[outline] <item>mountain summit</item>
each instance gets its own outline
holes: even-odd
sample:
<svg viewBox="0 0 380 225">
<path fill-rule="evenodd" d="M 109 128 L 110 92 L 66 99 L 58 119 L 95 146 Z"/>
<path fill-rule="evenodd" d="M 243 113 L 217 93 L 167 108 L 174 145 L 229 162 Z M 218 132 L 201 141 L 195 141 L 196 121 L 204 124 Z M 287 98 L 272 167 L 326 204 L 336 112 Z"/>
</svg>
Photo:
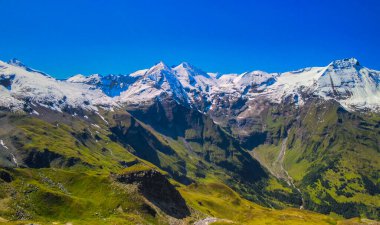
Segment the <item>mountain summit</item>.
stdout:
<svg viewBox="0 0 380 225">
<path fill-rule="evenodd" d="M 12 58 L 14 59 L 9 60 L 7 63 L 11 65 L 20 67 L 25 68 L 26 68 L 28 67 L 24 65 L 21 61 L 16 58 Z"/>
<path fill-rule="evenodd" d="M 353 58 L 349 58 L 338 60 L 332 61 L 330 65 L 334 66 L 335 68 L 339 68 L 341 69 L 350 67 L 359 66 L 360 66 L 360 65 L 359 61 L 355 58 L 351 57 Z"/>
<path fill-rule="evenodd" d="M 13 66 L 22 68 L 29 72 L 36 72 L 46 76 L 50 76 L 49 75 L 43 72 L 36 70 L 33 69 L 24 64 L 19 60 L 16 58 L 14 58 L 12 59 L 7 62 L 8 64 Z"/>
</svg>

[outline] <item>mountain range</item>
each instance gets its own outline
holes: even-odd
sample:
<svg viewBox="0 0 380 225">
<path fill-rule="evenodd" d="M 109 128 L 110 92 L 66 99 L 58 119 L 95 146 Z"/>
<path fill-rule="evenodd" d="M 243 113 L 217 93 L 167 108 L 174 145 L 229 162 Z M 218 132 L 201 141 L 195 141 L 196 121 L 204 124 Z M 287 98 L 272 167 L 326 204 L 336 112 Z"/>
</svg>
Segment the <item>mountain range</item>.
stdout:
<svg viewBox="0 0 380 225">
<path fill-rule="evenodd" d="M 325 67 L 311 67 L 285 73 L 269 73 L 262 71 L 254 71 L 237 74 L 223 74 L 206 72 L 186 62 L 170 67 L 160 62 L 150 68 L 123 75 L 76 75 L 60 81 L 49 74 L 30 68 L 16 59 L 0 63 L 0 184 L 0 221 L 24 221 L 47 223 L 54 221 L 80 223 L 129 224 L 206 224 L 210 221 L 219 224 L 282 224 L 282 222 L 299 224 L 376 223 L 380 216 L 380 72 L 363 66 L 354 58 L 335 60 Z"/>
<path fill-rule="evenodd" d="M 24 89 L 28 89 L 29 94 L 52 99 L 33 99 L 42 104 L 49 102 L 58 108 L 67 107 L 76 107 L 84 102 L 89 101 L 86 105 L 95 106 L 99 105 L 108 106 L 115 104 L 151 103 L 156 99 L 169 97 L 181 104 L 198 110 L 207 113 L 218 107 L 218 99 L 225 96 L 232 101 L 236 98 L 241 98 L 247 101 L 251 101 L 255 99 L 266 99 L 272 103 L 281 103 L 285 101 L 291 101 L 300 106 L 312 95 L 326 100 L 331 99 L 335 100 L 348 110 L 379 110 L 379 71 L 369 69 L 360 65 L 354 57 L 349 59 L 337 60 L 324 67 L 312 67 L 284 73 L 268 73 L 261 71 L 246 72 L 241 74 L 227 74 L 207 73 L 187 63 L 182 63 L 178 66 L 170 67 L 161 62 L 148 69 L 143 69 L 127 75 L 108 75 L 104 76 L 97 74 L 86 76 L 78 74 L 60 82 L 48 75 L 25 66 L 19 61 L 15 59 L 7 63 L 1 62 L 1 82 L 4 83 L 2 93 L 8 97 L 2 104 L 6 106 L 10 104 L 17 109 L 17 102 L 28 99 Z M 53 100 L 62 100 L 61 103 Z M 75 83 L 80 85 L 70 85 Z"/>
</svg>

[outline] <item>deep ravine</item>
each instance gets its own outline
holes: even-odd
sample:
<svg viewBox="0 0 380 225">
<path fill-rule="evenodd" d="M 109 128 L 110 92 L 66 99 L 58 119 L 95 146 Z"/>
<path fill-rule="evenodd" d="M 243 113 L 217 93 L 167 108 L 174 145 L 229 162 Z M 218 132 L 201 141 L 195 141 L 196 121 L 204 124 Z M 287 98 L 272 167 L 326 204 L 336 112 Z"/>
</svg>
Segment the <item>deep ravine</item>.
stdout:
<svg viewBox="0 0 380 225">
<path fill-rule="evenodd" d="M 277 177 L 285 180 L 288 184 L 290 186 L 294 188 L 298 191 L 301 196 L 302 204 L 300 205 L 300 209 L 304 209 L 304 206 L 305 202 L 301 191 L 294 183 L 293 178 L 289 175 L 288 171 L 284 168 L 284 160 L 286 152 L 286 149 L 288 137 L 287 137 L 283 139 L 280 152 L 275 163 L 276 163 L 281 166 L 279 166 L 280 170 L 278 174 L 276 175 Z"/>
</svg>

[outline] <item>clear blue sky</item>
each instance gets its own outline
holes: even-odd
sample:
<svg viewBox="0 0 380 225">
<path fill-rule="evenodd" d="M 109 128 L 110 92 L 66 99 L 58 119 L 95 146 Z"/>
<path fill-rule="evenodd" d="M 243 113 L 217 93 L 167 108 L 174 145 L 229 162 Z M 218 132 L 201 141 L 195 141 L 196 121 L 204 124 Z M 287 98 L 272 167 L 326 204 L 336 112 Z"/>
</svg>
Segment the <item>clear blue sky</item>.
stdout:
<svg viewBox="0 0 380 225">
<path fill-rule="evenodd" d="M 14 56 L 26 64 L 60 78 L 80 73 L 86 74 L 97 73 L 129 73 L 139 69 L 146 68 L 161 60 L 170 65 L 178 64 L 183 61 L 189 62 L 206 71 L 215 72 L 240 72 L 257 69 L 273 72 L 292 70 L 308 66 L 328 64 L 331 60 L 355 56 L 365 66 L 380 70 L 380 1 L 376 0 L 298 0 L 262 0 L 258 1 L 230 0 L 167 0 L 163 1 L 143 0 L 67 0 L 63 1 L 21 0 L 0 0 L 1 15 L 0 36 L 0 59 L 6 61 Z"/>
</svg>

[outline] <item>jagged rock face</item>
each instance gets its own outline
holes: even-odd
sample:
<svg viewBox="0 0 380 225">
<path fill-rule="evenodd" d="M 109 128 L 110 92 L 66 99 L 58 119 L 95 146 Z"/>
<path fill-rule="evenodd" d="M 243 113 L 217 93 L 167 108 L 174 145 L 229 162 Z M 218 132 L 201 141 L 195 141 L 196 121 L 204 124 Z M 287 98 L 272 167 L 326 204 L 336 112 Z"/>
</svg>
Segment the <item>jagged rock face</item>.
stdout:
<svg viewBox="0 0 380 225">
<path fill-rule="evenodd" d="M 69 157 L 71 158 L 66 158 L 63 156 L 59 154 L 52 152 L 47 149 L 46 149 L 42 152 L 36 151 L 38 150 L 28 152 L 23 160 L 23 161 L 25 165 L 26 166 L 30 168 L 37 168 L 62 167 L 71 167 L 81 162 L 79 158 Z"/>
<path fill-rule="evenodd" d="M 137 185 L 139 190 L 148 200 L 167 214 L 178 219 L 184 218 L 190 215 L 190 211 L 185 201 L 180 194 L 168 180 L 162 174 L 155 170 L 149 170 L 145 171 L 141 171 L 118 175 L 116 177 L 116 181 L 126 184 L 133 184 Z"/>
<path fill-rule="evenodd" d="M 5 182 L 9 183 L 13 181 L 14 179 L 10 173 L 4 170 L 0 170 L 0 179 L 4 181 Z"/>
</svg>

